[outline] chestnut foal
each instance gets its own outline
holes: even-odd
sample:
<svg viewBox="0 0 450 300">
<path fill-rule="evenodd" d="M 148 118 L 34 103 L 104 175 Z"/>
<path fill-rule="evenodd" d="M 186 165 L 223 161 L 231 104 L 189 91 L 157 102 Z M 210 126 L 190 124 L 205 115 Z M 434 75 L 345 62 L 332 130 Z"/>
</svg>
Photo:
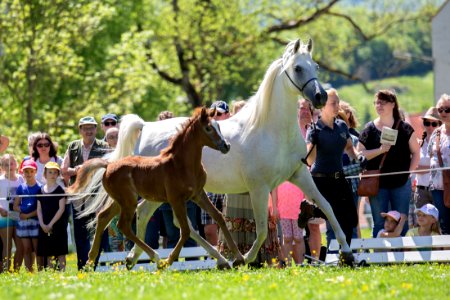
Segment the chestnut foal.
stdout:
<svg viewBox="0 0 450 300">
<path fill-rule="evenodd" d="M 75 193 L 85 187 L 95 170 L 106 168 L 102 181 L 105 189 L 109 196 L 105 203 L 99 203 L 98 208 L 103 207 L 97 218 L 97 223 L 93 245 L 89 253 L 88 267 L 92 265 L 98 254 L 102 233 L 114 216 L 120 213 L 118 227 L 125 235 L 148 254 L 151 260 L 157 263 L 158 268 L 163 268 L 172 264 L 178 257 L 182 247 L 191 233 L 196 234 L 187 218 L 186 207 L 186 201 L 191 199 L 210 214 L 223 231 L 228 244 L 237 258 L 233 265 L 243 264 L 244 260 L 226 226 L 222 215 L 210 202 L 203 188 L 206 181 L 206 173 L 201 161 L 203 147 L 207 146 L 225 153 L 229 151 L 230 145 L 223 137 L 215 120 L 211 118 L 214 112 L 209 113 L 203 107 L 202 110 L 186 121 L 181 131 L 173 138 L 168 146 L 161 151 L 160 155 L 153 157 L 131 156 L 112 162 L 99 158 L 90 160 L 84 163 L 77 176 L 77 180 L 69 189 L 69 193 Z M 147 200 L 158 202 L 168 202 L 172 208 L 181 230 L 180 239 L 166 261 L 160 260 L 158 254 L 150 247 L 133 233 L 131 226 L 134 214 L 136 210 L 138 195 Z M 229 262 L 218 256 L 218 268 L 230 268 Z M 204 246 L 211 246 L 201 243 Z"/>
</svg>

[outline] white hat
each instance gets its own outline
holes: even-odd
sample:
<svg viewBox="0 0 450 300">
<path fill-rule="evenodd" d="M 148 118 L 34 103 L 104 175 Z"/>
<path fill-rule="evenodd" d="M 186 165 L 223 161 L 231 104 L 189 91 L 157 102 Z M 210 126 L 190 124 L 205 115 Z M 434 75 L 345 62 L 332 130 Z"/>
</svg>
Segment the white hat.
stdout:
<svg viewBox="0 0 450 300">
<path fill-rule="evenodd" d="M 439 212 L 437 208 L 434 205 L 430 204 L 426 204 L 421 207 L 422 208 L 416 208 L 415 211 L 416 214 L 419 210 L 420 211 L 425 214 L 433 216 L 436 220 L 439 220 Z"/>
<path fill-rule="evenodd" d="M 392 218 L 397 222 L 399 222 L 400 218 L 401 218 L 401 214 L 397 211 L 393 210 L 394 211 L 390 211 L 386 213 L 383 213 L 385 212 L 380 213 L 383 218 L 387 217 L 388 216 Z"/>
</svg>

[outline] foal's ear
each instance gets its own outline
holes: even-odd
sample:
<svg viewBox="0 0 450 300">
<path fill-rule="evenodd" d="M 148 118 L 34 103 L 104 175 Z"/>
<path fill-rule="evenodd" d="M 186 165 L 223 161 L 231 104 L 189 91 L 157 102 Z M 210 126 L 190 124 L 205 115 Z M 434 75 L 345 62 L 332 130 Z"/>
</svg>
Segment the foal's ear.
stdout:
<svg viewBox="0 0 450 300">
<path fill-rule="evenodd" d="M 207 108 L 204 107 L 204 105 L 201 110 L 200 117 L 202 122 L 206 122 L 210 116 L 210 112 L 211 113 L 210 111 L 209 114 Z M 214 111 L 215 113 L 215 108 Z"/>
<path fill-rule="evenodd" d="M 210 117 L 214 117 L 216 113 L 216 108 L 214 107 L 213 109 L 209 109 L 209 115 Z"/>
</svg>

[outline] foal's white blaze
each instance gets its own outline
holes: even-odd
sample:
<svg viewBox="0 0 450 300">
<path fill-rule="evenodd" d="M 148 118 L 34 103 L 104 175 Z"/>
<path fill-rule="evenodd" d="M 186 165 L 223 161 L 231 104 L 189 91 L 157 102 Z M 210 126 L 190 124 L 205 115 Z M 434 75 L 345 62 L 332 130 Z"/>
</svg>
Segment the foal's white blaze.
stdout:
<svg viewBox="0 0 450 300">
<path fill-rule="evenodd" d="M 212 127 L 213 127 L 217 134 L 221 139 L 223 141 L 225 141 L 225 137 L 222 134 L 219 126 L 216 120 L 212 119 L 211 122 Z"/>
</svg>

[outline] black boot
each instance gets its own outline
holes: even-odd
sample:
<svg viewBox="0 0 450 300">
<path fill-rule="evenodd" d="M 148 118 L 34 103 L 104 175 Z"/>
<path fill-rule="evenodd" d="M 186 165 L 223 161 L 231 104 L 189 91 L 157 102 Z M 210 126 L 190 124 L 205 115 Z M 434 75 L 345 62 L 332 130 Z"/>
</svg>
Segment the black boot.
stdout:
<svg viewBox="0 0 450 300">
<path fill-rule="evenodd" d="M 305 228 L 310 218 L 322 218 L 326 220 L 327 220 L 326 216 L 324 214 L 316 205 L 312 204 L 305 200 L 305 201 L 301 202 L 300 209 L 301 211 L 298 218 L 298 226 L 301 228 Z"/>
</svg>

